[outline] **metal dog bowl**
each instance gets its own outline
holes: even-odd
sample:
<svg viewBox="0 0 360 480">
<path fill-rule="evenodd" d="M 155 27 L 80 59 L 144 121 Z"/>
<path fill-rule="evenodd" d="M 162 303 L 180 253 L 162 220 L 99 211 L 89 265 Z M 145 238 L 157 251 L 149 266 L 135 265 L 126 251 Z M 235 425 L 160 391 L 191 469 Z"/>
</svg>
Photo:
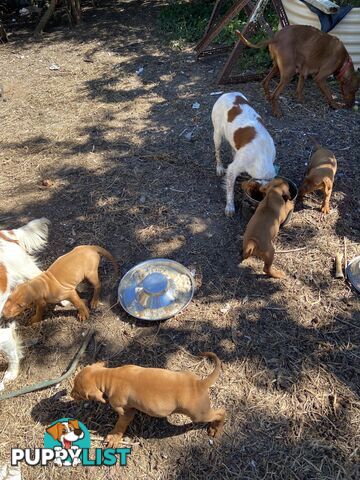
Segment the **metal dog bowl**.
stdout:
<svg viewBox="0 0 360 480">
<path fill-rule="evenodd" d="M 155 321 L 167 319 L 177 314 L 187 306 L 193 297 L 195 286 L 194 278 L 189 270 L 179 263 L 168 259 L 151 259 L 137 265 L 127 272 L 120 282 L 118 290 L 118 296 L 119 302 L 126 312 L 136 318 L 143 320 Z"/>
<path fill-rule="evenodd" d="M 346 268 L 346 271 L 347 277 L 355 289 L 360 293 L 360 256 L 358 256 L 351 260 L 348 264 Z"/>
<path fill-rule="evenodd" d="M 250 204 L 250 208 L 252 212 L 251 216 L 255 211 L 257 207 L 264 197 L 261 192 L 257 192 L 257 194 L 253 196 L 249 195 L 244 189 L 244 193 L 247 203 Z M 280 178 L 284 180 L 289 184 L 289 188 L 291 197 L 291 199 L 295 204 L 298 194 L 298 189 L 295 183 L 289 179 L 285 177 L 279 176 L 274 177 L 276 178 Z M 291 220 L 293 209 L 292 209 L 285 220 L 281 225 L 282 227 L 286 225 Z M 243 206 L 243 212 L 244 210 L 244 204 Z"/>
</svg>

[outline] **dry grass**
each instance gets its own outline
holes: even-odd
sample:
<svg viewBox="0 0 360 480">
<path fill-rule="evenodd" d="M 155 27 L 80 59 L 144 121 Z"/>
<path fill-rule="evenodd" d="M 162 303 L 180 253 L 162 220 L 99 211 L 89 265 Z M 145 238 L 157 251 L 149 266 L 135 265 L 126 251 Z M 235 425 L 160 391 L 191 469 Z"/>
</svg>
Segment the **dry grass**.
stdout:
<svg viewBox="0 0 360 480">
<path fill-rule="evenodd" d="M 189 419 L 175 415 L 167 421 L 137 415 L 127 434 L 134 449 L 127 468 L 96 469 L 77 467 L 78 480 L 115 478 L 158 479 L 192 478 L 291 479 L 359 479 L 359 299 L 345 282 L 333 279 L 333 257 L 347 239 L 347 258 L 359 255 L 359 114 L 351 111 L 330 111 L 311 82 L 306 85 L 306 102 L 301 106 L 293 101 L 293 85 L 282 100 L 285 118 L 273 119 L 257 83 L 238 86 L 248 97 L 265 120 L 275 140 L 282 174 L 300 183 L 313 148 L 305 136 L 311 132 L 336 153 L 339 168 L 329 216 L 321 218 L 317 195 L 308 198 L 276 241 L 276 265 L 289 274 L 283 282 L 263 277 L 261 261 L 250 259 L 238 267 L 244 223 L 238 215 L 231 221 L 224 217 L 225 200 L 221 182 L 215 175 L 210 114 L 218 71 L 223 58 L 196 64 L 191 50 L 175 52 L 166 47 L 156 29 L 154 19 L 161 2 L 120 4 L 110 0 L 101 8 L 86 11 L 83 25 L 75 32 L 54 31 L 41 43 L 33 43 L 25 33 L 17 32 L 8 46 L 1 47 L 0 70 L 6 101 L 1 106 L 1 226 L 16 226 L 34 217 L 47 216 L 53 222 L 48 250 L 41 256 L 44 267 L 75 244 L 98 243 L 110 249 L 118 259 L 123 272 L 141 260 L 159 255 L 176 259 L 196 271 L 197 292 L 193 301 L 181 315 L 155 326 L 133 321 L 114 302 L 115 289 L 108 282 L 113 272 L 107 263 L 101 270 L 105 280 L 104 305 L 90 317 L 97 334 L 81 364 L 107 358 L 112 366 L 127 363 L 190 370 L 202 375 L 211 369 L 193 355 L 203 350 L 213 350 L 223 359 L 223 373 L 211 393 L 214 405 L 228 410 L 224 437 L 210 444 L 203 426 L 182 427 Z M 92 433 L 92 446 L 102 446 L 102 440 L 115 422 L 115 415 L 107 406 L 72 402 L 69 395 L 72 379 L 59 386 L 0 403 L 0 462 L 8 461 L 11 446 L 41 447 L 46 426 L 59 417 L 73 416 L 84 422 Z M 86 326 L 77 322 L 73 311 L 56 308 L 40 326 L 19 328 L 24 339 L 38 338 L 37 344 L 27 347 L 21 374 L 12 389 L 60 374 L 69 364 Z M 73 470 L 25 467 L 23 479 L 74 478 Z M 180 133 L 196 126 L 194 141 L 188 143 Z M 53 61 L 61 66 L 59 71 L 48 70 Z M 43 188 L 43 179 L 53 180 L 51 188 Z M 200 101 L 200 110 L 191 109 L 193 101 Z M 141 65 L 145 69 L 141 77 L 134 73 Z"/>
</svg>

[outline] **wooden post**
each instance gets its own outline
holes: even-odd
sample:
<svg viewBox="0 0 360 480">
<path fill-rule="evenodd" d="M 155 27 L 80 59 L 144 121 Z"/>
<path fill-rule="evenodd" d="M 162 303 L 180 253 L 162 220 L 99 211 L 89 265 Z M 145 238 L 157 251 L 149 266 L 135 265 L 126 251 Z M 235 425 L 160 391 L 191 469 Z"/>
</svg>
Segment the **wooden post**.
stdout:
<svg viewBox="0 0 360 480">
<path fill-rule="evenodd" d="M 57 3 L 58 0 L 51 0 L 48 8 L 44 14 L 41 18 L 38 24 L 35 29 L 34 33 L 34 37 L 38 39 L 41 38 L 41 35 L 46 25 L 52 16 L 53 16 Z"/>
</svg>

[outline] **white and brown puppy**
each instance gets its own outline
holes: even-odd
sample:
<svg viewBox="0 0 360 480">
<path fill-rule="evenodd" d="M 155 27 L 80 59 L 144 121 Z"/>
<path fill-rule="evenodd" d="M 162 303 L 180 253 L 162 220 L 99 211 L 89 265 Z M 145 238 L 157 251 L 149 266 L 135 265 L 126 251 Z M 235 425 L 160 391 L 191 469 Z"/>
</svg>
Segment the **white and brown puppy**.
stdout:
<svg viewBox="0 0 360 480">
<path fill-rule="evenodd" d="M 3 307 L 12 289 L 21 283 L 33 278 L 42 272 L 38 267 L 36 259 L 32 254 L 43 249 L 47 243 L 49 220 L 44 218 L 31 221 L 23 227 L 12 230 L 0 230 L 0 320 Z M 0 390 L 4 388 L 4 384 L 16 378 L 18 374 L 19 364 L 21 353 L 18 340 L 15 333 L 15 324 L 11 324 L 9 328 L 0 328 L 0 351 L 4 353 L 8 360 L 9 365 L 2 382 L 0 382 Z"/>
<path fill-rule="evenodd" d="M 255 179 L 268 181 L 275 177 L 274 163 L 276 152 L 273 139 L 265 127 L 260 116 L 249 104 L 246 97 L 238 92 L 230 92 L 222 95 L 216 102 L 212 110 L 212 121 L 214 129 L 214 139 L 216 163 L 216 171 L 219 176 L 223 175 L 225 171 L 221 160 L 220 153 L 221 142 L 224 137 L 230 144 L 234 153 L 233 161 L 226 169 L 226 204 L 225 213 L 228 217 L 235 213 L 234 200 L 234 187 L 236 179 L 240 174 L 245 172 Z"/>
</svg>

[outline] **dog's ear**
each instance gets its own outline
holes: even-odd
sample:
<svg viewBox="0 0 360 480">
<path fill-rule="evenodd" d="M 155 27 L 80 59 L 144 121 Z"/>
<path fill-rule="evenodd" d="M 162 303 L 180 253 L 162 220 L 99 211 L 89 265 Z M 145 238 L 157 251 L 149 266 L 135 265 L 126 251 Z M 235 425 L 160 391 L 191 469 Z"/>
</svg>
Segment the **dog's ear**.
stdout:
<svg viewBox="0 0 360 480">
<path fill-rule="evenodd" d="M 71 425 L 75 428 L 73 429 L 80 429 L 80 427 L 78 421 L 79 420 L 73 419 L 68 421 L 69 425 Z"/>
<path fill-rule="evenodd" d="M 99 361 L 92 365 L 93 368 L 106 368 L 107 366 L 107 361 Z"/>
<path fill-rule="evenodd" d="M 282 196 L 285 202 L 289 200 L 291 200 L 291 196 L 290 193 L 284 193 Z"/>
<path fill-rule="evenodd" d="M 241 183 L 241 188 L 246 192 L 248 192 L 249 188 L 249 181 L 244 181 L 242 182 Z"/>
<path fill-rule="evenodd" d="M 98 401 L 102 403 L 106 403 L 106 401 L 104 397 L 104 393 L 102 392 L 97 388 L 96 388 L 90 392 L 87 392 L 86 395 L 87 399 L 92 400 Z"/>
<path fill-rule="evenodd" d="M 291 200 L 291 195 L 289 185 L 286 183 L 284 183 L 283 188 L 283 195 L 282 195 L 284 200 L 286 201 Z"/>
<path fill-rule="evenodd" d="M 50 434 L 53 438 L 53 439 L 58 440 L 60 439 L 62 429 L 62 425 L 60 423 L 56 423 L 56 424 L 46 429 L 46 432 Z"/>
<path fill-rule="evenodd" d="M 261 186 L 260 185 L 259 190 L 260 192 L 266 194 L 268 190 L 269 186 L 269 183 L 266 184 Z"/>
</svg>

